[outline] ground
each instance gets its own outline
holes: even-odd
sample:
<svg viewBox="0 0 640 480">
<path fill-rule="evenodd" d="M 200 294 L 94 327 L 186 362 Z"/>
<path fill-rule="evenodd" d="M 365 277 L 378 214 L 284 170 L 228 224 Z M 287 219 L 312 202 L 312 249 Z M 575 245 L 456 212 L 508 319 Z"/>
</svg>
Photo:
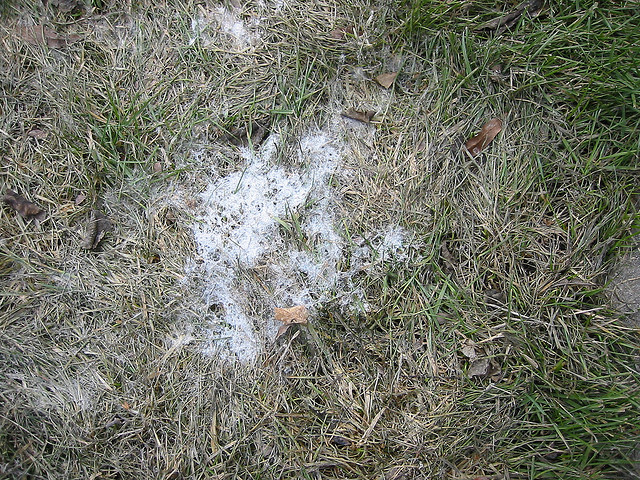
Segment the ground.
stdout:
<svg viewBox="0 0 640 480">
<path fill-rule="evenodd" d="M 304 0 L 207 1 L 28 0 L 0 4 L 0 195 L 0 474 L 1 478 L 392 479 L 638 478 L 640 375 L 638 323 L 638 210 L 640 5 L 632 1 L 576 1 L 524 2 L 414 0 L 329 2 Z M 281 309 L 301 306 L 290 323 L 283 329 Z M 492 129 L 492 141 L 473 137 Z"/>
</svg>

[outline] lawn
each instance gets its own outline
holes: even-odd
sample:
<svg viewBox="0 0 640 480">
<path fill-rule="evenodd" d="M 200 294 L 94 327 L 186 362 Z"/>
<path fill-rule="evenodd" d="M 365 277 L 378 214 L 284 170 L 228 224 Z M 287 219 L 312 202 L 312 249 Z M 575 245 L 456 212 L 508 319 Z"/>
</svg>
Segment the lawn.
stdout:
<svg viewBox="0 0 640 480">
<path fill-rule="evenodd" d="M 612 301 L 608 282 L 621 257 L 637 246 L 640 138 L 640 4 L 636 1 L 349 0 L 341 3 L 322 0 L 139 0 L 5 0 L 0 6 L 0 268 L 0 478 L 41 479 L 505 479 L 578 479 L 639 478 L 640 400 L 639 330 Z"/>
</svg>

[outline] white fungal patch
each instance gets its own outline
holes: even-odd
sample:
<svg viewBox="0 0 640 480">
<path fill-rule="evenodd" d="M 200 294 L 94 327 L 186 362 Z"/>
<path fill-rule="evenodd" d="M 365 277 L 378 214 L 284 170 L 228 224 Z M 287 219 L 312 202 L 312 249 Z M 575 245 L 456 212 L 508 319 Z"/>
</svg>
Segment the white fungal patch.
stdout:
<svg viewBox="0 0 640 480">
<path fill-rule="evenodd" d="M 203 278 L 208 333 L 203 352 L 251 363 L 275 336 L 278 326 L 273 318 L 273 307 L 287 307 L 302 304 L 310 308 L 336 298 L 347 310 L 367 309 L 365 295 L 352 279 L 362 271 L 380 269 L 385 262 L 402 255 L 407 232 L 397 227 L 371 234 L 367 239 L 346 240 L 339 233 L 340 219 L 336 217 L 338 197 L 331 184 L 332 176 L 339 175 L 341 160 L 347 148 L 326 132 L 315 132 L 302 137 L 295 164 L 304 166 L 299 168 L 285 168 L 274 163 L 280 138 L 272 134 L 257 151 L 242 150 L 243 163 L 238 170 L 225 176 L 215 176 L 202 194 L 202 213 L 193 229 L 194 237 L 202 263 L 191 267 L 191 272 Z M 348 257 L 349 269 L 343 266 Z"/>
</svg>

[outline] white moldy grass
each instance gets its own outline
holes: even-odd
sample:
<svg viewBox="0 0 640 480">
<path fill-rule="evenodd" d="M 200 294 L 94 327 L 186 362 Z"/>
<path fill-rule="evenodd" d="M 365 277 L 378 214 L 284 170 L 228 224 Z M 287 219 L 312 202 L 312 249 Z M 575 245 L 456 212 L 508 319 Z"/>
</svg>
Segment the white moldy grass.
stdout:
<svg viewBox="0 0 640 480">
<path fill-rule="evenodd" d="M 254 17 L 253 26 L 246 24 L 238 15 L 234 10 L 221 6 L 206 12 L 203 8 L 197 18 L 193 18 L 191 22 L 191 28 L 193 35 L 189 41 L 189 45 L 193 45 L 199 38 L 205 46 L 214 46 L 221 41 L 219 35 L 221 33 L 225 41 L 230 43 L 237 49 L 243 49 L 248 48 L 253 45 L 258 38 L 255 28 L 259 22 L 257 18 Z"/>
<path fill-rule="evenodd" d="M 273 133 L 257 151 L 242 149 L 243 163 L 239 170 L 225 176 L 215 176 L 202 195 L 202 214 L 194 228 L 194 237 L 202 263 L 190 271 L 204 279 L 204 302 L 210 313 L 208 338 L 205 342 L 204 352 L 234 358 L 244 363 L 251 363 L 262 350 L 266 342 L 273 340 L 277 327 L 272 317 L 273 307 L 285 307 L 302 304 L 311 309 L 325 301 L 337 298 L 342 305 L 352 311 L 366 308 L 364 293 L 351 279 L 356 275 L 394 257 L 402 248 L 406 232 L 397 227 L 371 234 L 369 239 L 358 237 L 349 241 L 339 233 L 340 221 L 335 214 L 338 199 L 331 183 L 333 177 L 340 174 L 341 157 L 346 153 L 346 146 L 328 132 L 313 132 L 300 139 L 297 162 L 302 168 L 285 168 L 274 163 L 281 137 Z M 348 257 L 349 268 L 343 268 Z"/>
</svg>

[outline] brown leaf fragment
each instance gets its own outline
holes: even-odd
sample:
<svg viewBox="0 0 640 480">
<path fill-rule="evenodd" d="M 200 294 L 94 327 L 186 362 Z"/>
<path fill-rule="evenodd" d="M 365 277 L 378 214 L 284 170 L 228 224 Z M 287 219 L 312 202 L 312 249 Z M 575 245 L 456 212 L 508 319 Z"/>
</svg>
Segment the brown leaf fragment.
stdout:
<svg viewBox="0 0 640 480">
<path fill-rule="evenodd" d="M 478 358 L 473 360 L 470 364 L 468 373 L 470 377 L 485 377 L 488 373 L 490 364 L 489 359 L 485 358 Z"/>
<path fill-rule="evenodd" d="M 11 207 L 22 217 L 27 220 L 34 219 L 38 221 L 43 221 L 46 216 L 46 214 L 44 210 L 34 203 L 27 200 L 22 196 L 11 190 L 8 188 L 2 200 Z"/>
<path fill-rule="evenodd" d="M 238 127 L 231 130 L 221 136 L 221 140 L 229 142 L 237 146 L 247 146 L 250 144 L 255 147 L 259 146 L 266 137 L 269 131 L 267 126 L 257 122 L 253 122 L 245 127 Z"/>
<path fill-rule="evenodd" d="M 288 308 L 279 308 L 277 307 L 274 309 L 275 313 L 275 319 L 284 323 L 285 324 L 308 324 L 308 311 L 304 305 L 301 305 Z"/>
<path fill-rule="evenodd" d="M 338 28 L 334 29 L 330 34 L 331 38 L 338 40 L 342 40 L 346 38 L 348 34 L 349 35 L 354 35 L 355 33 L 355 29 L 353 25 L 350 25 L 350 26 Z"/>
<path fill-rule="evenodd" d="M 542 7 L 542 0 L 529 0 L 519 5 L 516 9 L 508 14 L 491 20 L 477 26 L 475 30 L 477 31 L 484 30 L 495 30 L 499 34 L 515 25 L 524 12 L 533 18 L 538 15 Z"/>
<path fill-rule="evenodd" d="M 275 339 L 276 340 L 278 339 L 287 332 L 287 330 L 294 324 L 285 324 L 281 326 L 280 326 L 277 332 Z"/>
<path fill-rule="evenodd" d="M 47 137 L 47 133 L 45 130 L 37 129 L 33 129 L 26 133 L 28 134 L 26 135 L 37 140 L 41 140 Z"/>
<path fill-rule="evenodd" d="M 477 135 L 466 141 L 465 146 L 471 155 L 475 157 L 491 143 L 495 137 L 502 129 L 502 121 L 498 118 L 493 118 L 483 125 L 482 129 Z"/>
<path fill-rule="evenodd" d="M 497 382 L 502 378 L 500 366 L 494 361 L 487 358 L 476 358 L 471 361 L 468 372 L 469 377 L 490 377 L 491 381 Z"/>
<path fill-rule="evenodd" d="M 330 442 L 335 445 L 338 446 L 346 447 L 351 445 L 353 443 L 349 439 L 338 435 L 334 435 L 330 438 Z"/>
<path fill-rule="evenodd" d="M 162 173 L 163 169 L 162 162 L 158 161 L 159 162 L 155 162 L 152 167 L 152 171 L 157 174 Z"/>
<path fill-rule="evenodd" d="M 472 360 L 474 360 L 477 356 L 476 350 L 474 345 L 473 342 L 468 342 L 470 343 L 465 344 L 461 349 L 462 354 L 466 357 Z"/>
<path fill-rule="evenodd" d="M 98 210 L 91 210 L 90 216 L 85 237 L 82 246 L 84 249 L 92 250 L 96 249 L 106 233 L 111 229 L 112 225 L 107 216 Z"/>
<path fill-rule="evenodd" d="M 384 88 L 386 89 L 390 88 L 393 84 L 398 74 L 397 72 L 392 72 L 388 73 L 385 73 L 381 74 L 376 77 L 375 76 L 375 81 Z"/>
<path fill-rule="evenodd" d="M 363 111 L 359 111 L 353 108 L 349 108 L 348 110 L 342 113 L 342 116 L 365 123 L 370 123 L 376 112 L 371 110 Z"/>
<path fill-rule="evenodd" d="M 301 305 L 288 308 L 279 308 L 277 307 L 274 309 L 275 319 L 284 323 L 279 329 L 276 336 L 276 340 L 280 337 L 285 334 L 290 327 L 296 324 L 308 324 L 308 311 L 305 306 Z"/>
<path fill-rule="evenodd" d="M 33 45 L 45 45 L 50 48 L 57 49 L 63 48 L 80 40 L 82 38 L 78 35 L 62 35 L 53 30 L 48 27 L 41 25 L 37 25 L 33 26 L 16 26 L 16 33 L 26 42 Z"/>
<path fill-rule="evenodd" d="M 77 195 L 74 202 L 76 206 L 80 205 L 87 197 L 86 194 L 81 193 Z"/>
<path fill-rule="evenodd" d="M 54 7 L 55 7 L 62 12 L 66 13 L 79 12 L 84 10 L 85 8 L 84 2 L 80 0 L 50 0 L 49 3 Z M 45 7 L 47 2 L 43 0 Z"/>
</svg>

